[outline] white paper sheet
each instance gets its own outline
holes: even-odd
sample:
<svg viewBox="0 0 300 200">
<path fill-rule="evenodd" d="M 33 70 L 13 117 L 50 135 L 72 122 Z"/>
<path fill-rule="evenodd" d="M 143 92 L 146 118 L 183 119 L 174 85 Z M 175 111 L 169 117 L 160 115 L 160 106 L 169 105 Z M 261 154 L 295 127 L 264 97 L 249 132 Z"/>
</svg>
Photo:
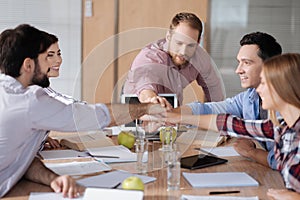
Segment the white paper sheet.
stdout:
<svg viewBox="0 0 300 200">
<path fill-rule="evenodd" d="M 132 174 L 128 172 L 124 171 L 112 171 L 114 172 L 110 172 L 96 176 L 94 176 L 78 180 L 76 182 L 86 187 L 90 187 L 107 188 L 112 188 L 121 183 L 122 183 L 122 181 L 128 177 L 132 176 L 136 176 L 140 178 L 144 183 L 145 184 L 157 180 L 155 179 L 157 178 L 148 176 Z M 117 188 L 121 188 L 121 184 L 120 186 Z"/>
<path fill-rule="evenodd" d="M 253 197 L 244 197 L 228 196 L 200 196 L 186 195 L 182 195 L 181 198 L 181 200 L 259 200 L 259 198 L 257 196 Z"/>
<path fill-rule="evenodd" d="M 94 156 L 100 155 L 103 156 L 116 156 L 120 158 L 98 158 L 100 159 L 107 163 L 124 162 L 135 162 L 137 159 L 137 157 L 135 153 L 133 153 L 128 149 L 122 145 L 117 145 L 119 146 L 110 146 L 106 147 L 92 148 L 88 149 L 89 153 Z M 95 159 L 98 159 L 96 156 Z"/>
<path fill-rule="evenodd" d="M 202 149 L 213 154 L 218 156 L 219 157 L 225 157 L 236 156 L 240 156 L 240 154 L 238 154 L 235 150 L 233 146 L 227 146 L 225 147 L 221 147 L 205 148 L 200 148 Z"/>
<path fill-rule="evenodd" d="M 43 159 L 48 160 L 65 159 L 72 159 L 82 157 L 88 157 L 88 155 L 84 152 L 82 152 L 74 150 L 49 150 L 45 151 L 41 151 L 40 154 L 43 158 Z"/>
<path fill-rule="evenodd" d="M 46 167 L 50 168 L 51 170 L 60 175 L 81 175 L 99 172 L 103 171 L 107 171 L 112 169 L 112 168 L 103 162 L 99 161 L 89 161 L 85 162 L 80 162 L 60 163 L 45 163 Z"/>
<path fill-rule="evenodd" d="M 110 200 L 116 200 L 120 199 L 121 200 L 142 200 L 143 198 L 143 192 L 141 191 L 125 190 L 111 189 L 93 188 L 87 188 L 84 195 L 83 200 L 97 200 L 101 199 Z"/>
<path fill-rule="evenodd" d="M 229 187 L 250 186 L 259 186 L 258 182 L 246 173 L 242 172 L 229 172 L 209 173 L 190 173 L 182 172 L 183 175 L 190 184 L 194 187 Z"/>
<path fill-rule="evenodd" d="M 46 192 L 31 192 L 29 198 L 29 200 L 82 200 L 83 198 L 82 196 L 77 198 L 69 199 L 71 198 L 63 198 L 62 193 Z"/>
</svg>

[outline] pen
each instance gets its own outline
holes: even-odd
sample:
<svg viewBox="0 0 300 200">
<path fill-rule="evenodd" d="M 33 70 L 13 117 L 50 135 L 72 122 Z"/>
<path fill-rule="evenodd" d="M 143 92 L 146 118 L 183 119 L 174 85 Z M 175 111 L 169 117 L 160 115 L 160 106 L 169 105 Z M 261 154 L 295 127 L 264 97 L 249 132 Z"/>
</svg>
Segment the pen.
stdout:
<svg viewBox="0 0 300 200">
<path fill-rule="evenodd" d="M 211 156 L 218 157 L 218 156 L 212 153 L 200 148 L 194 148 L 194 149 L 204 153 Z"/>
<path fill-rule="evenodd" d="M 98 155 L 92 155 L 92 157 L 99 158 L 120 158 L 117 156 L 112 156 Z"/>
<path fill-rule="evenodd" d="M 92 155 L 91 153 L 87 152 L 86 151 L 87 155 L 88 155 L 92 157 L 99 158 L 121 158 L 117 156 L 103 155 Z"/>
<path fill-rule="evenodd" d="M 208 193 L 211 195 L 225 194 L 237 193 L 240 193 L 240 191 L 212 191 Z"/>
</svg>

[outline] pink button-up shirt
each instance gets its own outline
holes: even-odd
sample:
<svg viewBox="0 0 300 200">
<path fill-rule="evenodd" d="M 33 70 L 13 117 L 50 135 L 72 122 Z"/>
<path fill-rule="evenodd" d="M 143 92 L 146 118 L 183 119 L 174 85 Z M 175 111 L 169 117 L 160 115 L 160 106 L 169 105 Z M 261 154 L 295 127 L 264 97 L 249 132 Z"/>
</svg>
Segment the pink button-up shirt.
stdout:
<svg viewBox="0 0 300 200">
<path fill-rule="evenodd" d="M 133 62 L 125 83 L 123 92 L 126 94 L 135 94 L 139 95 L 142 90 L 151 90 L 157 93 L 175 93 L 178 98 L 179 104 L 182 105 L 183 97 L 183 89 L 193 81 L 196 80 L 198 84 L 202 87 L 207 101 L 220 101 L 224 99 L 225 95 L 224 86 L 221 77 L 216 68 L 216 67 L 205 50 L 198 46 L 194 55 L 186 66 L 179 68 L 174 64 L 167 50 L 168 45 L 166 40 L 163 39 L 148 45 L 142 49 Z"/>
</svg>

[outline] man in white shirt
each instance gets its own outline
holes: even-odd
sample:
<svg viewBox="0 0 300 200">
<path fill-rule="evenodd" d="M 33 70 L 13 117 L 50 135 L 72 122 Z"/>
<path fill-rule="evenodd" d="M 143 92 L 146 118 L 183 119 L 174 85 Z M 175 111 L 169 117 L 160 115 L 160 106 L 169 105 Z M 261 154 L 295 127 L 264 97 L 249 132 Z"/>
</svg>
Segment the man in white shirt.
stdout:
<svg viewBox="0 0 300 200">
<path fill-rule="evenodd" d="M 71 198 L 75 197 L 85 189 L 80 186 L 69 176 L 59 176 L 48 169 L 35 157 L 43 140 L 47 135 L 48 130 L 72 132 L 77 131 L 98 130 L 107 126 L 116 125 L 129 122 L 145 114 L 158 113 L 164 112 L 164 108 L 159 105 L 148 104 L 130 105 L 108 104 L 110 105 L 98 104 L 92 105 L 81 103 L 75 103 L 67 105 L 46 94 L 42 87 L 49 87 L 49 82 L 47 74 L 51 65 L 48 59 L 46 50 L 50 44 L 46 38 L 47 33 L 39 30 L 29 25 L 21 25 L 13 29 L 9 29 L 2 32 L 0 36 L 0 70 L 3 74 L 0 74 L 0 178 L 0 197 L 3 197 L 23 176 L 30 180 L 50 186 L 56 192 L 62 192 L 64 196 Z"/>
</svg>

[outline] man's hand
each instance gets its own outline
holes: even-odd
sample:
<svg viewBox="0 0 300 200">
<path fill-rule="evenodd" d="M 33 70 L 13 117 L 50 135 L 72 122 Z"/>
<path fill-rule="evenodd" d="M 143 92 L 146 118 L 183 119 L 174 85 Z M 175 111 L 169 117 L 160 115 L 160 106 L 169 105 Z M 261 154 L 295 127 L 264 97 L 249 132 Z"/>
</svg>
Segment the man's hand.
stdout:
<svg viewBox="0 0 300 200">
<path fill-rule="evenodd" d="M 160 104 L 163 108 L 164 106 L 167 110 L 171 110 L 173 108 L 171 104 L 163 97 L 158 96 L 154 91 L 150 90 L 142 90 L 139 95 L 139 101 L 142 103 L 149 103 Z"/>
<path fill-rule="evenodd" d="M 165 107 L 168 111 L 172 110 L 173 107 L 172 106 L 164 97 L 156 96 L 149 98 L 145 101 L 151 102 L 149 103 L 159 104 L 163 107 Z"/>
<path fill-rule="evenodd" d="M 31 181 L 42 184 L 50 186 L 55 192 L 62 192 L 64 197 L 67 197 L 72 198 L 77 197 L 83 193 L 85 189 L 83 186 L 77 185 L 74 179 L 69 176 L 60 176 L 54 173 L 54 172 L 47 168 L 45 166 L 38 158 L 34 158 L 34 159 L 24 175 L 25 178 Z"/>
<path fill-rule="evenodd" d="M 181 115 L 180 113 L 166 112 L 164 113 L 159 114 L 161 115 L 156 114 L 156 116 L 154 113 L 147 115 L 142 116 L 140 119 L 146 122 L 154 122 L 162 124 L 180 124 L 182 119 Z"/>
<path fill-rule="evenodd" d="M 78 196 L 82 195 L 85 189 L 84 187 L 77 184 L 76 185 L 76 181 L 72 178 L 70 176 L 64 175 L 65 176 L 60 176 L 56 177 L 52 182 L 51 180 L 50 187 L 57 193 L 58 193 L 62 192 L 63 196 L 63 197 L 74 198 L 78 197 Z"/>
<path fill-rule="evenodd" d="M 61 146 L 58 140 L 54 139 L 50 138 L 52 137 L 47 137 L 46 142 L 44 145 L 45 148 L 49 149 L 56 148 L 60 148 Z"/>
<path fill-rule="evenodd" d="M 269 189 L 267 193 L 268 197 L 270 197 L 270 199 L 275 200 L 300 200 L 300 194 L 292 191 L 290 191 L 286 189 Z"/>
</svg>

